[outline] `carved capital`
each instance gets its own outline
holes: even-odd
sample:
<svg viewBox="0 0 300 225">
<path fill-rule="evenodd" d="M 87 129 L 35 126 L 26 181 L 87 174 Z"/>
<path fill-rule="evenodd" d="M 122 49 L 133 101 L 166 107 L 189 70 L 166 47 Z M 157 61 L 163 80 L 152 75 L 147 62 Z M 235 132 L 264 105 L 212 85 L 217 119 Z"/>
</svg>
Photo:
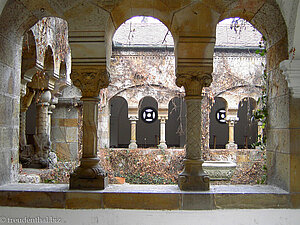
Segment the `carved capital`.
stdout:
<svg viewBox="0 0 300 225">
<path fill-rule="evenodd" d="M 73 82 L 74 85 L 80 89 L 82 93 L 82 97 L 97 97 L 99 94 L 101 89 L 106 88 L 109 84 L 109 73 L 106 68 L 107 67 L 92 66 L 90 67 L 78 66 L 72 68 L 71 78 Z"/>
<path fill-rule="evenodd" d="M 138 121 L 138 116 L 129 116 L 129 120 L 132 121 Z"/>
<path fill-rule="evenodd" d="M 176 85 L 180 87 L 184 86 L 186 94 L 186 98 L 197 98 L 201 97 L 201 95 L 203 87 L 207 87 L 211 84 L 212 80 L 212 75 L 207 73 L 205 73 L 198 71 L 190 71 L 192 72 L 177 73 Z"/>
<path fill-rule="evenodd" d="M 226 119 L 226 123 L 230 124 L 228 125 L 230 126 L 234 126 L 234 124 L 236 124 L 239 120 L 239 118 L 235 116 L 227 116 Z"/>
<path fill-rule="evenodd" d="M 31 82 L 29 83 L 28 84 L 29 87 L 35 89 L 39 89 L 41 90 L 46 89 L 53 90 L 55 86 L 55 81 L 56 83 L 57 78 L 58 77 L 54 76 L 54 73 L 43 71 L 38 71 L 33 77 Z"/>
</svg>

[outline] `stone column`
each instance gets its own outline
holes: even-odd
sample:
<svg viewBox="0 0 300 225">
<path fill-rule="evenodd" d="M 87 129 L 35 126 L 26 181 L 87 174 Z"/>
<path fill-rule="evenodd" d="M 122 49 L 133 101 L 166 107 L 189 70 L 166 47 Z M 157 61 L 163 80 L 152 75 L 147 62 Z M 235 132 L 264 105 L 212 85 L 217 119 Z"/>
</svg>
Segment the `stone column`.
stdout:
<svg viewBox="0 0 300 225">
<path fill-rule="evenodd" d="M 35 91 L 32 89 L 27 88 L 26 92 L 27 93 L 22 96 L 21 95 L 20 114 L 20 137 L 19 141 L 21 149 L 27 145 L 26 134 L 26 112 L 31 104 L 33 98 L 35 94 Z"/>
<path fill-rule="evenodd" d="M 258 122 L 258 141 L 262 143 L 263 143 L 263 122 L 259 121 Z M 257 147 L 259 147 L 258 145 Z"/>
<path fill-rule="evenodd" d="M 138 147 L 136 143 L 136 125 L 138 118 L 135 116 L 130 116 L 129 118 L 131 126 L 131 138 L 129 146 L 130 149 L 136 149 Z"/>
<path fill-rule="evenodd" d="M 230 118 L 226 118 L 226 122 L 228 123 L 229 129 L 229 137 L 228 144 L 226 144 L 226 149 L 237 149 L 238 147 L 238 145 L 234 143 L 234 126 L 237 122 L 240 119 L 237 117 L 228 117 Z"/>
<path fill-rule="evenodd" d="M 166 131 L 165 130 L 165 126 L 167 118 L 168 117 L 162 116 L 159 118 L 160 122 L 160 141 L 159 148 L 164 149 L 166 149 L 167 148 L 165 135 Z"/>
<path fill-rule="evenodd" d="M 80 166 L 70 175 L 70 189 L 92 189 L 97 190 L 104 189 L 107 185 L 107 174 L 99 163 L 100 159 L 97 155 L 97 135 L 98 111 L 99 95 L 100 89 L 107 87 L 109 82 L 109 77 L 105 67 L 93 66 L 89 67 L 81 66 L 74 67 L 73 65 L 71 77 L 73 84 L 81 90 L 82 94 L 81 100 L 83 103 L 83 153 Z"/>
<path fill-rule="evenodd" d="M 210 74 L 199 72 L 194 71 L 181 74 L 177 74 L 176 84 L 180 87 L 184 86 L 186 95 L 185 94 L 185 99 L 187 107 L 187 123 L 186 146 L 186 155 L 184 161 L 184 168 L 183 172 L 179 175 L 178 182 L 179 188 L 182 190 L 209 190 L 209 177 L 203 170 L 202 165 L 204 161 L 202 160 L 201 141 L 201 102 L 202 96 L 201 96 L 203 87 L 211 85 L 212 78 Z"/>
<path fill-rule="evenodd" d="M 51 97 L 51 93 L 49 90 L 43 91 L 40 90 L 38 94 L 38 102 L 36 105 L 37 109 L 36 122 L 36 135 L 34 135 L 34 139 L 35 155 L 34 155 L 32 163 L 31 162 L 30 167 L 37 168 L 47 168 L 49 164 L 48 157 L 49 152 L 51 143 L 49 133 L 49 115 L 48 115 Z"/>
</svg>

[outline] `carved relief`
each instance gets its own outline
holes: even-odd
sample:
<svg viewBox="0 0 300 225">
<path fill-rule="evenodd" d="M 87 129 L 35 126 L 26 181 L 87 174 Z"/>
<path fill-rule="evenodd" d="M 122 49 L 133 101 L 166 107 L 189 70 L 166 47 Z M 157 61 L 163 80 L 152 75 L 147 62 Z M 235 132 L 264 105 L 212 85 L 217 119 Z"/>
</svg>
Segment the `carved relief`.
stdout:
<svg viewBox="0 0 300 225">
<path fill-rule="evenodd" d="M 189 159 L 201 159 L 201 129 L 201 99 L 190 99 L 186 101 L 187 109 L 187 143 L 186 148 L 187 146 L 186 153 L 186 158 Z"/>
</svg>

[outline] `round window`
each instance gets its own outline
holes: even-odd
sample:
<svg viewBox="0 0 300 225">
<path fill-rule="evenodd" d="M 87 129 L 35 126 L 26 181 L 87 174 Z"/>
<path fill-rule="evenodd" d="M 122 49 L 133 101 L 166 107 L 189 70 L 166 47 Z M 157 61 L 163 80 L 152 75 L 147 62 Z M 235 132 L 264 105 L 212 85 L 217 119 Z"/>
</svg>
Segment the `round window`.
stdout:
<svg viewBox="0 0 300 225">
<path fill-rule="evenodd" d="M 148 107 L 144 108 L 141 112 L 141 116 L 142 120 L 146 123 L 152 123 L 152 122 L 156 121 L 157 117 L 157 113 L 156 109 L 155 109 L 151 107 Z"/>
<path fill-rule="evenodd" d="M 223 124 L 226 123 L 226 119 L 225 121 L 226 115 L 226 110 L 224 109 L 219 109 L 216 113 L 216 118 L 218 122 Z"/>
</svg>

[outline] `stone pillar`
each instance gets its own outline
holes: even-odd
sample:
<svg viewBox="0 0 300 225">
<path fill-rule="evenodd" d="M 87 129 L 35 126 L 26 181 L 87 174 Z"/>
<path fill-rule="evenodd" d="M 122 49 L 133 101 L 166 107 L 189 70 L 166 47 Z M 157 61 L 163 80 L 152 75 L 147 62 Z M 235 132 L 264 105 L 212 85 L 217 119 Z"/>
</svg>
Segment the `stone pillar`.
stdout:
<svg viewBox="0 0 300 225">
<path fill-rule="evenodd" d="M 110 146 L 110 117 L 109 104 L 107 103 L 106 105 L 99 109 L 99 116 L 98 127 L 98 131 L 99 137 L 101 137 L 98 142 L 99 142 L 99 147 L 103 149 L 105 148 L 109 148 Z"/>
<path fill-rule="evenodd" d="M 52 127 L 51 123 L 53 111 L 56 107 L 56 104 L 58 104 L 58 99 L 57 97 L 53 97 L 51 100 L 48 111 L 48 122 L 49 120 L 48 124 L 49 122 L 48 131 L 49 137 L 51 137 L 51 127 Z"/>
<path fill-rule="evenodd" d="M 164 149 L 166 149 L 167 148 L 165 134 L 166 134 L 165 127 L 166 122 L 167 118 L 168 117 L 162 116 L 160 118 L 159 116 L 160 124 L 160 141 L 159 148 Z"/>
<path fill-rule="evenodd" d="M 49 103 L 51 99 L 51 92 L 48 90 L 44 91 L 39 91 L 38 96 L 38 102 L 36 105 L 37 109 L 36 122 L 36 135 L 34 135 L 34 141 L 35 153 L 31 165 L 30 163 L 30 167 L 35 168 L 47 168 L 49 165 L 48 156 L 50 148 L 51 143 L 49 133 L 49 114 L 48 112 L 50 104 Z"/>
<path fill-rule="evenodd" d="M 237 149 L 238 147 L 238 145 L 234 143 L 234 126 L 239 119 L 238 117 L 228 117 L 230 118 L 226 118 L 226 122 L 228 123 L 229 129 L 229 137 L 228 144 L 226 144 L 226 149 Z"/>
<path fill-rule="evenodd" d="M 130 116 L 129 118 L 131 126 L 131 138 L 129 146 L 130 149 L 136 149 L 138 147 L 136 143 L 136 125 L 138 118 L 135 116 Z"/>
<path fill-rule="evenodd" d="M 186 95 L 185 94 L 185 99 L 187 107 L 187 123 L 186 146 L 186 155 L 184 161 L 184 168 L 183 172 L 179 175 L 178 182 L 179 188 L 182 190 L 209 190 L 209 177 L 203 170 L 202 165 L 204 161 L 202 160 L 201 141 L 201 102 L 202 96 L 201 96 L 203 87 L 211 85 L 212 78 L 210 74 L 200 72 L 192 71 L 192 72 L 180 74 L 177 74 L 176 84 L 180 87 L 184 86 Z"/>
<path fill-rule="evenodd" d="M 109 82 L 109 77 L 105 67 L 93 66 L 88 67 L 82 66 L 73 66 L 71 77 L 73 84 L 81 90 L 82 94 L 81 100 L 83 103 L 83 153 L 80 161 L 81 163 L 70 176 L 70 189 L 90 189 L 99 190 L 105 189 L 108 183 L 107 178 L 107 174 L 99 163 L 100 159 L 97 155 L 97 142 L 98 104 L 100 99 L 99 96 L 100 89 L 107 87 Z"/>
<path fill-rule="evenodd" d="M 27 88 L 26 92 L 27 93 L 22 96 L 21 97 L 21 102 L 20 107 L 21 105 L 20 112 L 20 135 L 19 141 L 21 149 L 27 145 L 26 134 L 26 112 L 31 104 L 33 98 L 35 94 L 35 91 L 32 89 Z"/>
<path fill-rule="evenodd" d="M 258 122 L 258 142 L 264 143 L 263 142 L 263 122 L 259 121 Z M 259 147 L 258 145 L 257 147 Z"/>
</svg>

